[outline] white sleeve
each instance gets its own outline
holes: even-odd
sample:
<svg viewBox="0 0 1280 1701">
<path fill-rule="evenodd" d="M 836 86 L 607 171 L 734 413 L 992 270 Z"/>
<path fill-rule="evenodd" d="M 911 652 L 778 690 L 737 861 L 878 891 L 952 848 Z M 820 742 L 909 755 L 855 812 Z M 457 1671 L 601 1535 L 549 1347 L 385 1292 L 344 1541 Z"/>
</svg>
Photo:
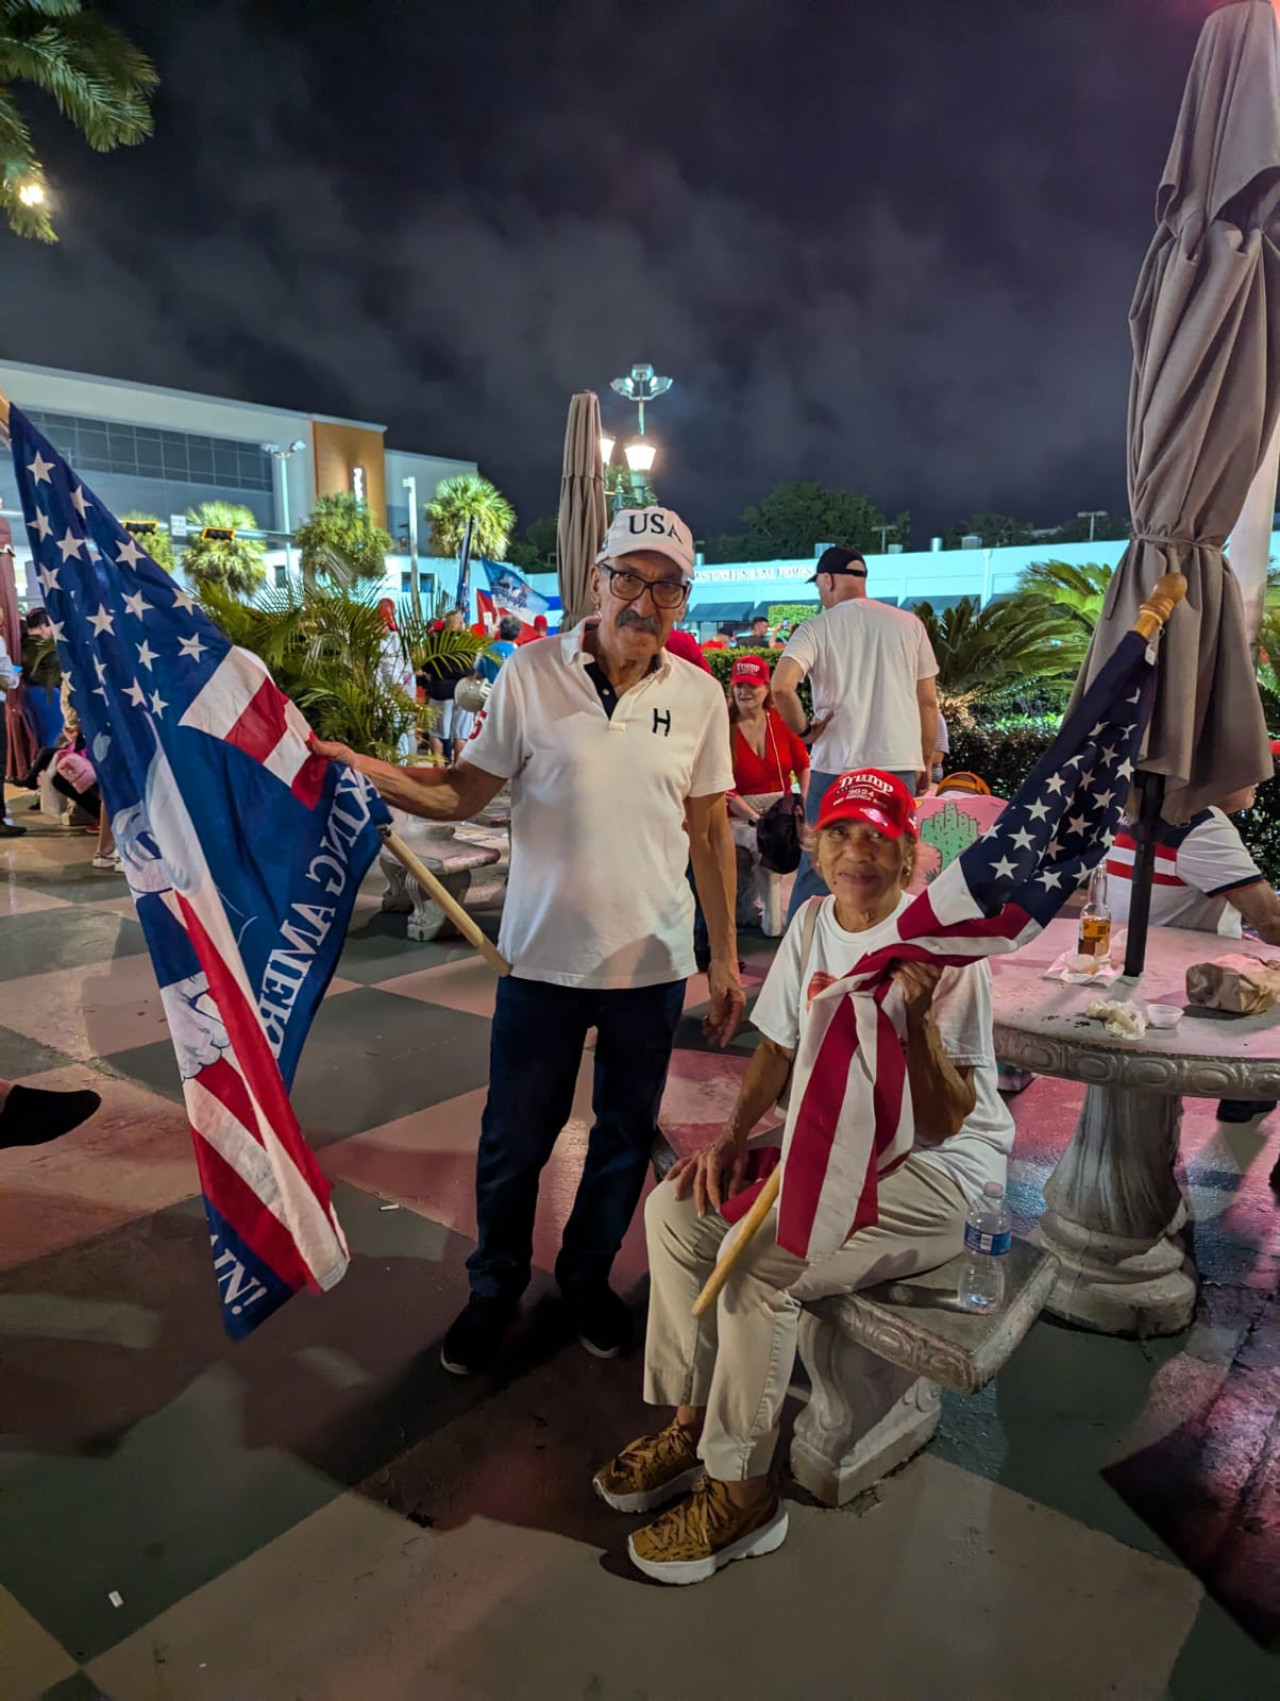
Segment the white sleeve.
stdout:
<svg viewBox="0 0 1280 1701">
<path fill-rule="evenodd" d="M 803 905 L 789 926 L 771 965 L 751 1015 L 752 1024 L 768 1039 L 790 1051 L 797 1049 L 800 1033 L 800 981 L 804 910 Z"/>
<path fill-rule="evenodd" d="M 1177 875 L 1194 889 L 1208 896 L 1217 896 L 1259 882 L 1264 878 L 1245 846 L 1237 828 L 1224 813 L 1215 808 L 1210 813 L 1209 819 L 1191 830 L 1178 848 L 1176 860 Z"/>
<path fill-rule="evenodd" d="M 693 762 L 688 795 L 696 799 L 725 793 L 734 789 L 734 781 L 727 704 L 718 685 L 715 689 L 717 701 L 711 703 L 704 734 Z"/>
<path fill-rule="evenodd" d="M 946 1054 L 959 1068 L 995 1062 L 992 1019 L 991 970 L 987 961 L 978 960 L 963 967 L 948 967 L 940 978 L 933 1002 L 932 1013 Z"/>
<path fill-rule="evenodd" d="M 917 616 L 918 640 L 917 671 L 917 681 L 937 676 L 939 669 L 926 629 Z"/>
<path fill-rule="evenodd" d="M 501 669 L 490 691 L 483 710 L 477 715 L 476 725 L 458 759 L 504 780 L 512 779 L 525 764 L 528 754 L 524 736 L 524 705 L 520 670 L 508 664 Z"/>
<path fill-rule="evenodd" d="M 816 630 L 817 616 L 802 622 L 794 631 L 785 648 L 782 659 L 792 659 L 796 661 L 805 677 L 809 676 L 817 659 L 819 640 Z"/>
</svg>

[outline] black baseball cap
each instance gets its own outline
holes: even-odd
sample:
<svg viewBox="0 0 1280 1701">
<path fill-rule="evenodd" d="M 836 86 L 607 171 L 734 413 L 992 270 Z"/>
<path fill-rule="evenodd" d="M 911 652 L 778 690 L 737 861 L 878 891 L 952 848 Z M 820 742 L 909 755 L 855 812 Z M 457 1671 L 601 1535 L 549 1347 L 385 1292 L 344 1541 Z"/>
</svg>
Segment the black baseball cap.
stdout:
<svg viewBox="0 0 1280 1701">
<path fill-rule="evenodd" d="M 821 574 L 866 577 L 867 571 L 864 557 L 860 551 L 842 546 L 829 546 L 819 558 L 815 572 L 807 582 L 813 583 Z"/>
</svg>

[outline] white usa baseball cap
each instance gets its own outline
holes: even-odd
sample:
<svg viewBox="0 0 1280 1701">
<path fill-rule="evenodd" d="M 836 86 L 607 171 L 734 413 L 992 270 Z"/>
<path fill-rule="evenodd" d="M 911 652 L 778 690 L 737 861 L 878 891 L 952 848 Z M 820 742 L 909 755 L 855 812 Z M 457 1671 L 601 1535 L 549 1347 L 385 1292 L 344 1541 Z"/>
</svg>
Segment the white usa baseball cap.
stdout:
<svg viewBox="0 0 1280 1701">
<path fill-rule="evenodd" d="M 674 511 L 655 506 L 642 509 L 624 509 L 615 514 L 597 558 L 602 561 L 642 551 L 662 554 L 677 564 L 688 578 L 692 578 L 695 564 L 693 539 L 689 528 Z"/>
</svg>

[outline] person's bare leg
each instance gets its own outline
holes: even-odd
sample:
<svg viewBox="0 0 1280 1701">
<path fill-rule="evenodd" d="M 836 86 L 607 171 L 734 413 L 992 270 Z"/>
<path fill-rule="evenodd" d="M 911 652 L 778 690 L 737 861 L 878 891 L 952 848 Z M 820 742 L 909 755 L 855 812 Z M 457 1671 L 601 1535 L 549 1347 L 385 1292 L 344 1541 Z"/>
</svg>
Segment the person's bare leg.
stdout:
<svg viewBox="0 0 1280 1701">
<path fill-rule="evenodd" d="M 111 856 L 114 852 L 115 846 L 109 813 L 104 805 L 100 810 L 98 826 L 97 851 L 98 856 Z"/>
</svg>

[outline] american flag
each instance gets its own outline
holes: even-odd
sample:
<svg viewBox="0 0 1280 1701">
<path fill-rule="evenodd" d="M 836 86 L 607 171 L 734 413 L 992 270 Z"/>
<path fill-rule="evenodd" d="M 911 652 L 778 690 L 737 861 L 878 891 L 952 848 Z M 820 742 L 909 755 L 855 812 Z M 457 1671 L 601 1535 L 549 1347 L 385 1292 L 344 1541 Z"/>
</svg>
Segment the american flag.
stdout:
<svg viewBox="0 0 1280 1701">
<path fill-rule="evenodd" d="M 310 755 L 306 722 L 255 656 L 230 645 L 184 590 L 154 562 L 15 406 L 8 421 L 15 470 L 44 602 L 158 980 L 179 1067 L 204 1199 L 224 1325 L 234 1338 L 249 1333 L 300 1288 L 331 1288 L 347 1269 L 347 1247 L 323 1176 L 301 1132 L 288 1097 L 304 1038 L 335 967 L 358 887 L 378 850 L 386 809 L 362 775 Z"/>
<path fill-rule="evenodd" d="M 848 974 L 815 994 L 800 1042 L 783 1142 L 777 1243 L 809 1261 L 836 1250 L 853 1231 L 877 1221 L 878 1179 L 900 1165 L 913 1149 L 914 1123 L 902 1041 L 905 1024 L 902 995 L 890 978 L 895 962 L 916 961 L 957 966 L 1017 949 L 1040 933 L 1106 852 L 1119 822 L 1151 708 L 1154 668 L 1146 638 L 1130 632 L 1062 727 L 1054 743 L 987 833 L 963 852 L 897 919 L 895 940 L 862 958 Z M 730 1201 L 731 1221 L 744 1214 L 761 1182 Z"/>
</svg>

